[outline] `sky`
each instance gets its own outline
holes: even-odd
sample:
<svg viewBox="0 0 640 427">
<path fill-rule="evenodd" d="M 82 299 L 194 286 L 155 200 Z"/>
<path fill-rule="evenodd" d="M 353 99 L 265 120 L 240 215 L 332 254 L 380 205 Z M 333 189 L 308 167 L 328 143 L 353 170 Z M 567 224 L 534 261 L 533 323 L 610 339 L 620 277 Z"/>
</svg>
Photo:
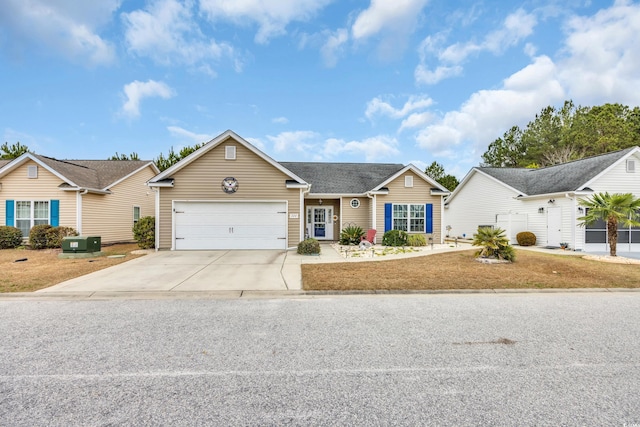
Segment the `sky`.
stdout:
<svg viewBox="0 0 640 427">
<path fill-rule="evenodd" d="M 0 0 L 0 142 L 21 143 L 40 154 L 61 159 L 106 159 L 117 153 L 137 153 L 143 159 L 152 159 L 171 150 L 207 141 L 229 128 L 278 161 L 411 163 L 423 170 L 435 160 L 460 179 L 479 162 L 490 144 L 515 124 L 524 128 L 545 106 L 560 106 L 569 99 L 582 106 L 618 103 L 630 106 L 640 105 L 640 1 L 548 0 L 519 1 L 485 0 L 109 0 L 79 2 L 75 0 Z"/>
</svg>

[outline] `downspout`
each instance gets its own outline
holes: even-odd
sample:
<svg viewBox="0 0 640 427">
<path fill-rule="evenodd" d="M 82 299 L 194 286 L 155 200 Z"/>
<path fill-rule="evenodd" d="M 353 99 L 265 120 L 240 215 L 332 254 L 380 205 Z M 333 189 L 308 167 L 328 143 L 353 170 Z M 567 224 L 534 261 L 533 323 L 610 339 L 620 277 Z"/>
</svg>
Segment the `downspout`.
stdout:
<svg viewBox="0 0 640 427">
<path fill-rule="evenodd" d="M 576 198 L 566 193 L 564 196 L 572 201 L 572 207 L 571 220 L 572 224 L 571 229 L 571 247 L 575 252 L 576 248 L 576 237 L 577 215 L 577 209 Z"/>
<path fill-rule="evenodd" d="M 88 194 L 88 189 L 84 189 L 83 191 L 78 191 L 76 198 L 76 230 L 80 236 L 82 234 L 82 210 L 83 200 L 82 196 Z"/>
<path fill-rule="evenodd" d="M 371 218 L 372 222 L 371 226 L 372 230 L 377 228 L 377 200 L 375 196 L 370 193 L 372 192 L 367 192 L 365 193 L 368 198 L 372 200 L 371 203 Z M 377 234 L 374 236 L 374 240 L 372 243 L 376 244 Z"/>
<path fill-rule="evenodd" d="M 159 249 L 160 239 L 160 229 L 159 231 L 160 226 L 159 222 L 160 216 L 160 187 L 151 187 L 155 194 L 155 222 L 154 220 L 155 226 L 155 249 L 156 253 Z"/>
<path fill-rule="evenodd" d="M 306 213 L 306 208 L 304 203 L 305 197 L 310 192 L 311 188 L 311 184 L 307 184 L 307 189 L 301 190 L 300 195 L 300 241 L 304 240 L 306 236 L 306 226 L 307 222 Z"/>
</svg>

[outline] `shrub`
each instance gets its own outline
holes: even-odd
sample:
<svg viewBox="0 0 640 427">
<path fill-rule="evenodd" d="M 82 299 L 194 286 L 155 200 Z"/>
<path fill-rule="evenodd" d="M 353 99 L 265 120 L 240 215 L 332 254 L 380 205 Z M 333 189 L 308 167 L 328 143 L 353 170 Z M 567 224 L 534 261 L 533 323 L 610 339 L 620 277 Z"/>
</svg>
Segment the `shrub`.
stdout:
<svg viewBox="0 0 640 427">
<path fill-rule="evenodd" d="M 134 225 L 133 230 L 134 238 L 138 244 L 139 247 L 143 249 L 150 249 L 155 247 L 155 218 L 151 216 L 147 216 L 139 219 L 137 223 Z"/>
<path fill-rule="evenodd" d="M 346 227 L 341 231 L 339 243 L 342 245 L 360 245 L 361 239 L 365 234 L 362 228 L 358 226 L 351 225 Z"/>
<path fill-rule="evenodd" d="M 477 232 L 473 237 L 472 245 L 482 247 L 475 255 L 490 258 L 503 259 L 509 261 L 515 261 L 515 252 L 512 246 L 510 246 L 504 230 L 499 228 L 483 227 L 479 227 Z"/>
<path fill-rule="evenodd" d="M 47 240 L 46 245 L 47 248 L 60 248 L 62 245 L 62 241 L 64 237 L 71 236 L 77 236 L 78 234 L 76 230 L 71 227 L 67 227 L 59 226 L 57 227 L 53 227 L 46 230 L 45 235 Z"/>
<path fill-rule="evenodd" d="M 0 249 L 10 249 L 18 247 L 22 244 L 22 234 L 21 230 L 15 227 L 9 226 L 0 226 Z"/>
<path fill-rule="evenodd" d="M 317 239 L 312 238 L 308 238 L 298 244 L 297 253 L 305 255 L 316 254 L 320 254 L 320 245 Z"/>
<path fill-rule="evenodd" d="M 47 248 L 47 234 L 52 227 L 51 225 L 47 224 L 43 224 L 39 225 L 36 225 L 31 228 L 29 236 L 29 244 L 32 249 L 42 249 Z"/>
<path fill-rule="evenodd" d="M 528 231 L 524 231 L 522 232 L 521 232 L 516 235 L 516 239 L 519 245 L 522 246 L 534 246 L 536 243 L 536 237 L 534 233 Z"/>
<path fill-rule="evenodd" d="M 411 246 L 426 246 L 427 242 L 425 235 L 419 234 L 413 234 L 408 236 L 408 245 Z"/>
<path fill-rule="evenodd" d="M 390 230 L 385 232 L 383 236 L 382 243 L 385 246 L 408 246 L 408 235 L 406 232 L 399 230 Z"/>
</svg>

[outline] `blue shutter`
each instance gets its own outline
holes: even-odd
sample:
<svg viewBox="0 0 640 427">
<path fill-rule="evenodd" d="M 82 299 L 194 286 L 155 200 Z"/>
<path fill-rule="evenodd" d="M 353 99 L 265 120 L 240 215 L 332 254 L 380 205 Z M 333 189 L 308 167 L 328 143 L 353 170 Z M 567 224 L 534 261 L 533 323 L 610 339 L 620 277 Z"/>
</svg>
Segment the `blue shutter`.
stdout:
<svg viewBox="0 0 640 427">
<path fill-rule="evenodd" d="M 6 200 L 5 206 L 6 220 L 5 225 L 8 226 L 15 226 L 15 207 L 14 200 Z"/>
<path fill-rule="evenodd" d="M 426 204 L 425 233 L 429 234 L 433 233 L 433 204 Z"/>
<path fill-rule="evenodd" d="M 60 226 L 59 225 L 59 200 L 50 200 L 50 225 L 54 227 Z"/>
<path fill-rule="evenodd" d="M 384 217 L 385 232 L 392 230 L 392 204 L 390 203 L 385 203 L 384 207 L 385 219 Z"/>
</svg>

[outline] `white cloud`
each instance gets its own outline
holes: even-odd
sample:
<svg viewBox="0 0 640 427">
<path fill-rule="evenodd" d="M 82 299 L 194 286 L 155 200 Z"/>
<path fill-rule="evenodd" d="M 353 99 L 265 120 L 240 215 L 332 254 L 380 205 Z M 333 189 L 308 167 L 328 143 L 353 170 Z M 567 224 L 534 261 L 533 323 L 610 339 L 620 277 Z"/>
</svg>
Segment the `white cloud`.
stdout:
<svg viewBox="0 0 640 427">
<path fill-rule="evenodd" d="M 134 118 L 140 116 L 140 103 L 143 98 L 154 97 L 160 97 L 164 99 L 168 99 L 174 96 L 176 92 L 163 82 L 158 82 L 153 80 L 149 80 L 146 82 L 141 82 L 136 80 L 124 86 L 124 93 L 127 99 L 122 108 L 123 115 Z"/>
<path fill-rule="evenodd" d="M 325 43 L 322 47 L 321 52 L 324 62 L 327 67 L 333 67 L 337 64 L 338 58 L 342 53 L 344 49 L 344 46 L 348 40 L 348 31 L 345 29 L 339 29 L 329 34 Z"/>
<path fill-rule="evenodd" d="M 369 38 L 385 30 L 390 30 L 395 32 L 400 31 L 406 33 L 411 33 L 414 29 L 421 11 L 426 5 L 428 0 L 398 0 L 394 1 L 382 0 L 371 0 L 370 6 L 359 14 L 354 23 L 351 30 L 353 36 L 356 40 Z"/>
<path fill-rule="evenodd" d="M 534 58 L 534 62 L 506 79 L 501 89 L 493 90 L 481 90 L 471 95 L 458 111 L 450 111 L 434 123 L 427 126 L 418 133 L 416 140 L 421 147 L 428 150 L 431 155 L 452 157 L 462 143 L 472 143 L 474 154 L 479 158 L 490 142 L 501 136 L 504 131 L 515 124 L 527 122 L 546 105 L 555 104 L 564 100 L 566 94 L 557 78 L 557 70 L 555 64 L 546 55 Z"/>
<path fill-rule="evenodd" d="M 397 119 L 403 118 L 404 117 L 416 110 L 421 110 L 433 105 L 433 100 L 427 96 L 421 95 L 419 96 L 411 96 L 403 106 L 402 108 L 396 109 L 389 103 L 383 100 L 378 96 L 367 103 L 367 107 L 365 113 L 366 117 L 371 120 L 374 117 L 379 115 Z"/>
<path fill-rule="evenodd" d="M 172 136 L 192 141 L 194 143 L 201 143 L 210 141 L 212 138 L 212 136 L 207 134 L 198 134 L 177 126 L 168 126 L 167 129 Z"/>
<path fill-rule="evenodd" d="M 327 5 L 333 0 L 281 0 L 275 1 L 253 0 L 200 0 L 200 8 L 211 21 L 228 20 L 241 24 L 252 22 L 258 24 L 259 29 L 255 37 L 257 43 L 267 43 L 271 38 L 285 34 L 287 25 L 293 21 L 306 21 L 313 17 L 318 11 Z"/>
<path fill-rule="evenodd" d="M 208 61 L 218 61 L 224 58 L 231 58 L 237 71 L 243 67 L 231 44 L 206 38 L 202 33 L 193 15 L 193 2 L 180 2 L 176 0 L 155 0 L 147 6 L 146 10 L 137 10 L 121 15 L 126 28 L 125 37 L 128 51 L 139 56 L 148 57 L 157 63 L 165 65 L 182 64 L 193 66 L 200 71 L 213 76 L 216 74 Z"/>
<path fill-rule="evenodd" d="M 277 117 L 272 119 L 272 123 L 279 124 L 286 124 L 290 121 L 285 117 L 281 116 L 282 117 Z"/>
<path fill-rule="evenodd" d="M 309 131 L 291 131 L 287 132 L 283 132 L 275 136 L 266 136 L 274 145 L 274 150 L 277 152 L 292 151 L 303 152 L 308 150 L 316 144 L 320 138 L 320 135 L 315 132 Z"/>
<path fill-rule="evenodd" d="M 442 33 L 425 38 L 419 48 L 420 63 L 416 68 L 414 74 L 417 84 L 434 84 L 448 78 L 462 74 L 463 69 L 461 65 L 470 55 L 477 54 L 484 51 L 488 51 L 496 55 L 501 54 L 507 49 L 518 44 L 522 40 L 532 34 L 534 28 L 537 24 L 537 19 L 535 15 L 520 9 L 506 17 L 500 28 L 487 34 L 480 43 L 470 41 L 462 43 L 455 43 L 446 47 L 441 47 L 447 35 Z M 431 57 L 435 57 L 440 62 L 435 67 L 427 65 Z M 527 52 L 531 52 L 530 47 Z"/>
<path fill-rule="evenodd" d="M 266 150 L 266 146 L 262 140 L 258 138 L 246 137 L 244 139 L 256 147 L 260 150 L 264 152 Z"/>
<path fill-rule="evenodd" d="M 407 118 L 403 120 L 400 127 L 398 131 L 401 132 L 407 129 L 418 128 L 422 127 L 426 125 L 434 120 L 434 114 L 428 111 L 424 112 L 411 114 Z"/>
<path fill-rule="evenodd" d="M 367 162 L 372 162 L 381 159 L 386 158 L 400 154 L 398 148 L 398 142 L 395 138 L 383 135 L 369 138 L 359 141 L 347 141 L 340 139 L 330 138 L 325 141 L 323 152 L 326 157 L 335 157 L 344 153 L 352 155 L 364 155 Z"/>
<path fill-rule="evenodd" d="M 98 29 L 110 21 L 114 12 L 119 8 L 121 0 L 107 0 L 99 2 L 79 2 L 68 0 L 49 1 L 43 0 L 5 0 L 2 5 L 2 12 L 0 16 L 0 29 L 4 28 L 9 34 L 12 45 L 6 47 L 19 50 L 21 45 L 28 44 L 45 47 L 65 57 L 70 60 L 79 62 L 92 66 L 112 63 L 115 59 L 115 51 L 113 45 L 98 35 Z"/>
<path fill-rule="evenodd" d="M 602 10 L 590 17 L 575 17 L 569 20 L 566 28 L 567 34 L 563 56 L 558 62 L 560 77 L 571 97 L 582 103 L 593 104 L 612 102 L 634 105 L 640 104 L 640 51 L 640 4 L 618 0 L 612 7 Z"/>
</svg>

